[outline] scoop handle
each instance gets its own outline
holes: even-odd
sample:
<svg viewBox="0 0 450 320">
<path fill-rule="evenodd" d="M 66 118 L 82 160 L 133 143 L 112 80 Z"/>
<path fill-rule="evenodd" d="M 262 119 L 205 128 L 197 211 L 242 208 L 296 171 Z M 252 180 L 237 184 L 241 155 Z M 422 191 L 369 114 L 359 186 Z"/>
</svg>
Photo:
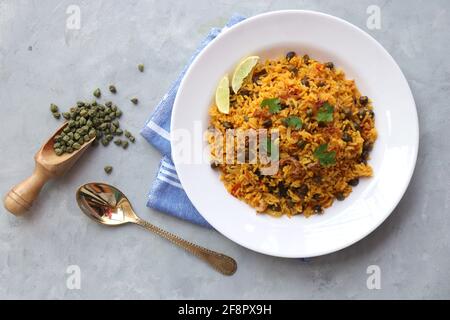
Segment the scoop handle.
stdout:
<svg viewBox="0 0 450 320">
<path fill-rule="evenodd" d="M 47 170 L 37 163 L 36 164 L 33 174 L 31 176 L 12 188 L 4 198 L 4 205 L 7 210 L 11 213 L 17 216 L 22 215 L 30 209 L 34 201 L 38 196 L 42 188 L 48 180 L 52 178 L 52 176 Z"/>
</svg>

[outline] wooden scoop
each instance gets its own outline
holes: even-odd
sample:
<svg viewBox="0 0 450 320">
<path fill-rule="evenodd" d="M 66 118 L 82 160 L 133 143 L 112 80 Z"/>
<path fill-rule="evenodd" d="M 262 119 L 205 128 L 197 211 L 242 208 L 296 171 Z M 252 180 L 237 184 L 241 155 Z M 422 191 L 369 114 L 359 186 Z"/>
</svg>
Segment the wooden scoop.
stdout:
<svg viewBox="0 0 450 320">
<path fill-rule="evenodd" d="M 11 189 L 4 199 L 4 205 L 7 210 L 13 214 L 18 216 L 23 214 L 30 209 L 34 201 L 38 196 L 42 188 L 48 180 L 63 175 L 79 158 L 95 139 L 94 137 L 88 142 L 83 144 L 80 149 L 70 154 L 64 154 L 60 156 L 56 155 L 53 148 L 54 138 L 57 135 L 66 127 L 67 123 L 61 126 L 44 145 L 40 149 L 35 156 L 35 168 L 33 174 L 28 178 Z"/>
</svg>

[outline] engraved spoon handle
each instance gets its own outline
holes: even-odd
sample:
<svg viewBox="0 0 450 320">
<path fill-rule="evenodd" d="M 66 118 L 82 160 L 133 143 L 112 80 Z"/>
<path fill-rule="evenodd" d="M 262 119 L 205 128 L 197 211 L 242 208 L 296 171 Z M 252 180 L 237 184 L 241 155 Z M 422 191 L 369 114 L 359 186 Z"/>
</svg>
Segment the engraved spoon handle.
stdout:
<svg viewBox="0 0 450 320">
<path fill-rule="evenodd" d="M 185 240 L 177 236 L 151 224 L 148 222 L 141 219 L 137 219 L 135 223 L 156 234 L 164 238 L 177 245 L 201 259 L 205 261 L 218 271 L 223 274 L 229 276 L 234 274 L 237 268 L 237 264 L 234 259 L 226 255 L 219 253 L 213 251 L 192 243 Z"/>
</svg>

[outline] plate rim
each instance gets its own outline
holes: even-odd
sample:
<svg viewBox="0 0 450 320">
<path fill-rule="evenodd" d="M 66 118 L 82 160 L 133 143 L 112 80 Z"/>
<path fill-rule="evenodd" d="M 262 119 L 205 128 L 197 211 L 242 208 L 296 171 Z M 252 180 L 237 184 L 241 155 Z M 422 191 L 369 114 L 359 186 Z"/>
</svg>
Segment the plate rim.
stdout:
<svg viewBox="0 0 450 320">
<path fill-rule="evenodd" d="M 364 232 L 357 236 L 353 240 L 327 250 L 318 251 L 313 254 L 307 255 L 281 254 L 260 248 L 257 248 L 252 245 L 235 238 L 227 232 L 218 229 L 215 224 L 202 215 L 214 229 L 227 238 L 241 246 L 256 252 L 271 256 L 287 258 L 307 258 L 316 257 L 337 252 L 345 248 L 349 247 L 365 238 L 380 226 L 393 212 L 404 196 L 409 186 L 417 164 L 417 160 L 420 142 L 420 133 L 419 122 L 416 103 L 410 86 L 406 78 L 399 65 L 388 51 L 374 38 L 369 34 L 357 26 L 341 18 L 322 12 L 310 10 L 276 10 L 255 15 L 244 20 L 224 30 L 214 39 L 197 55 L 188 68 L 183 78 L 180 83 L 174 102 L 171 118 L 170 132 L 171 144 L 171 148 L 173 148 L 173 128 L 175 121 L 177 107 L 179 104 L 179 94 L 180 90 L 184 85 L 187 78 L 205 53 L 211 46 L 227 33 L 236 28 L 242 28 L 242 26 L 255 20 L 263 19 L 267 16 L 289 14 L 306 14 L 319 16 L 345 24 L 360 33 L 380 49 L 388 58 L 393 66 L 398 70 L 407 87 L 407 93 L 411 99 L 414 124 L 414 136 L 411 141 L 411 145 L 413 153 L 411 167 L 408 175 L 404 182 L 396 200 L 392 202 L 391 208 L 385 210 L 386 214 L 380 217 L 380 219 Z M 178 176 L 181 184 L 187 196 L 195 208 L 194 202 L 191 197 L 190 191 L 184 188 L 183 178 L 179 175 Z M 178 173 L 179 171 L 178 160 L 173 156 L 173 162 Z"/>
</svg>

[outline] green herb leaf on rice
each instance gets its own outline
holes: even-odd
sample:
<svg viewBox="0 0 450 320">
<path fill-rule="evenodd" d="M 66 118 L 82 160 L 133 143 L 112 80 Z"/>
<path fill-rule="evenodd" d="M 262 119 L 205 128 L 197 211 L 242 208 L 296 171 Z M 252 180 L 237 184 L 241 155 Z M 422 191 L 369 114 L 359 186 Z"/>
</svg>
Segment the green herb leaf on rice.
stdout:
<svg viewBox="0 0 450 320">
<path fill-rule="evenodd" d="M 261 108 L 268 106 L 269 110 L 270 113 L 273 114 L 279 113 L 281 110 L 281 104 L 280 106 L 281 100 L 278 98 L 272 98 L 268 99 L 264 99 L 260 104 Z"/>
<path fill-rule="evenodd" d="M 317 114 L 316 119 L 319 122 L 331 122 L 333 121 L 333 117 L 334 107 L 327 102 L 325 102 L 319 109 Z"/>
<path fill-rule="evenodd" d="M 336 151 L 328 151 L 328 144 L 322 144 L 315 150 L 313 154 L 316 159 L 320 161 L 318 162 L 323 166 L 328 167 L 326 166 L 331 166 L 336 164 Z"/>
<path fill-rule="evenodd" d="M 298 130 L 301 129 L 303 124 L 301 119 L 299 117 L 295 116 L 290 116 L 286 118 L 285 117 L 284 122 L 286 125 L 287 126 Z"/>
</svg>

